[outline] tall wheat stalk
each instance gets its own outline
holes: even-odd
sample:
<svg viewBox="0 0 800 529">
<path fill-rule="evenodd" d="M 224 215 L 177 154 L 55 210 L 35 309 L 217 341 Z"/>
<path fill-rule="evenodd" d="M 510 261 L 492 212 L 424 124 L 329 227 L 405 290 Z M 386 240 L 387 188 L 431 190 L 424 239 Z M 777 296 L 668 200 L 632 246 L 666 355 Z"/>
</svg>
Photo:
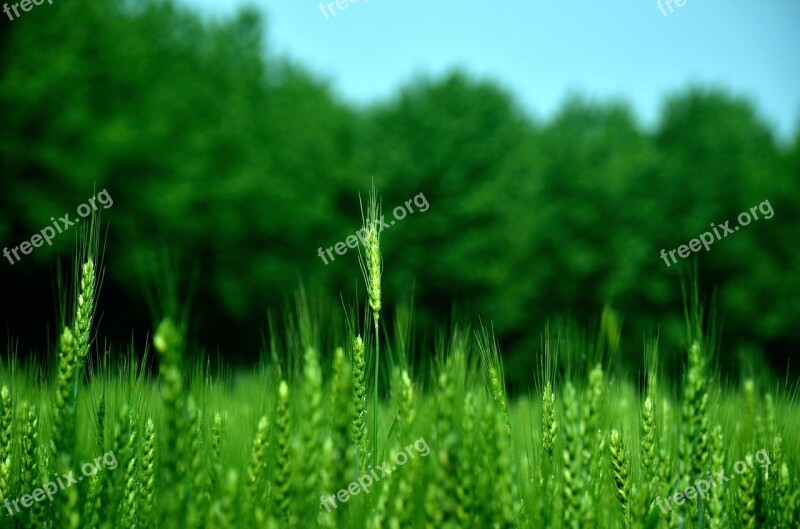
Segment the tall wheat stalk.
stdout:
<svg viewBox="0 0 800 529">
<path fill-rule="evenodd" d="M 373 317 L 375 336 L 375 360 L 373 406 L 373 463 L 377 461 L 378 451 L 379 382 L 380 348 L 379 322 L 381 307 L 381 286 L 382 260 L 380 252 L 380 238 L 377 226 L 378 221 L 381 217 L 381 209 L 377 197 L 376 189 L 373 184 L 370 193 L 366 214 L 362 211 L 363 232 L 365 233 L 365 246 L 359 256 L 359 262 L 366 283 L 369 302 Z"/>
</svg>

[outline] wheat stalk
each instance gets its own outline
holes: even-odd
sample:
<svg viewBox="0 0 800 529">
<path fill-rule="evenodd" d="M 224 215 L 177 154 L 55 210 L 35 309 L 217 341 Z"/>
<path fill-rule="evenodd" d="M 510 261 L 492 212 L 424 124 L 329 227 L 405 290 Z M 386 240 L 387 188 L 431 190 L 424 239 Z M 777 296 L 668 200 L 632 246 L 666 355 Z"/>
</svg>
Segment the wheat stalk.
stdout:
<svg viewBox="0 0 800 529">
<path fill-rule="evenodd" d="M 564 495 L 564 520 L 568 527 L 576 529 L 581 525 L 581 501 L 583 490 L 582 478 L 580 473 L 581 465 L 580 458 L 583 451 L 583 440 L 585 433 L 585 424 L 579 413 L 578 400 L 575 389 L 571 382 L 567 382 L 564 389 L 564 449 L 562 454 L 564 485 L 563 491 Z"/>
<path fill-rule="evenodd" d="M 303 414 L 305 423 L 299 448 L 298 459 L 300 466 L 301 485 L 299 494 L 303 507 L 299 513 L 302 519 L 302 526 L 310 526 L 316 518 L 317 509 L 309 507 L 318 503 L 319 476 L 323 461 L 321 457 L 324 446 L 324 439 L 320 440 L 320 435 L 323 430 L 322 383 L 322 374 L 317 353 L 314 348 L 308 347 L 304 355 L 303 378 L 303 397 L 304 407 Z"/>
<path fill-rule="evenodd" d="M 619 431 L 615 429 L 611 431 L 609 443 L 609 453 L 614 485 L 614 491 L 622 511 L 626 527 L 630 525 L 630 506 L 629 501 L 631 492 L 630 481 L 630 464 L 627 452 L 624 445 Z"/>
<path fill-rule="evenodd" d="M 250 465 L 247 471 L 248 487 L 249 497 L 255 510 L 256 519 L 262 519 L 266 515 L 262 509 L 267 499 L 266 475 L 267 469 L 267 458 L 269 443 L 267 435 L 269 422 L 267 417 L 263 416 L 259 421 L 256 433 L 252 444 Z"/>
<path fill-rule="evenodd" d="M 152 519 L 155 494 L 155 460 L 156 438 L 155 426 L 152 418 L 148 418 L 145 427 L 142 461 L 140 496 L 141 510 L 143 516 L 145 529 L 152 527 L 154 525 Z"/>
<path fill-rule="evenodd" d="M 381 279 L 383 266 L 380 249 L 380 232 L 377 226 L 378 222 L 381 218 L 381 209 L 377 197 L 377 192 L 374 185 L 371 190 L 366 214 L 362 211 L 362 229 L 366 234 L 365 245 L 359 257 L 359 262 L 366 284 L 369 303 L 372 313 L 374 326 L 375 354 L 374 363 L 373 416 L 373 461 L 377 461 L 378 447 L 380 350 L 379 318 L 382 306 L 381 295 Z"/>
<path fill-rule="evenodd" d="M 555 396 L 552 390 L 551 382 L 547 381 L 542 397 L 542 439 L 541 443 L 544 450 L 548 456 L 552 456 L 555 446 L 555 442 L 558 432 L 558 423 L 556 419 L 555 406 Z"/>
<path fill-rule="evenodd" d="M 648 395 L 645 399 L 642 409 L 641 424 L 641 436 L 642 462 L 646 476 L 648 476 L 652 484 L 657 488 L 658 482 L 658 465 L 659 467 L 656 427 L 654 410 L 652 398 Z"/>
<path fill-rule="evenodd" d="M 277 438 L 277 452 L 274 488 L 276 493 L 275 503 L 278 510 L 277 515 L 288 525 L 292 516 L 290 511 L 291 489 L 290 476 L 291 478 L 290 457 L 291 449 L 289 399 L 289 388 L 287 383 L 282 380 L 279 385 L 278 394 L 278 404 L 276 420 Z"/>
<path fill-rule="evenodd" d="M 11 468 L 13 449 L 13 413 L 12 408 L 13 404 L 11 394 L 7 386 L 3 386 L 0 390 L 0 402 L 2 405 L 2 416 L 0 420 L 0 500 L 4 501 L 7 497 L 11 476 Z"/>
<path fill-rule="evenodd" d="M 369 464 L 368 451 L 368 440 L 366 424 L 367 413 L 366 404 L 366 367 L 364 353 L 363 342 L 362 337 L 358 336 L 354 339 L 353 348 L 353 375 L 354 379 L 353 390 L 353 419 L 352 424 L 351 437 L 353 444 L 356 448 L 358 457 L 358 468 L 360 473 L 365 472 Z"/>
</svg>

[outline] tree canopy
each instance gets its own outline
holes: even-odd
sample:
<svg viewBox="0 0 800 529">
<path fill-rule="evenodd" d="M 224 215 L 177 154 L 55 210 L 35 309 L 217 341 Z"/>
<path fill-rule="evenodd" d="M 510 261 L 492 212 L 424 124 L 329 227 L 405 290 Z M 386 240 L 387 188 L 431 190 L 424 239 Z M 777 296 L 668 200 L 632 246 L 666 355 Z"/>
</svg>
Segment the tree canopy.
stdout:
<svg viewBox="0 0 800 529">
<path fill-rule="evenodd" d="M 511 380 L 524 380 L 532 371 L 545 323 L 570 320 L 594 322 L 608 303 L 616 309 L 630 338 L 625 354 L 633 370 L 641 363 L 643 333 L 660 333 L 667 356 L 679 354 L 682 319 L 680 277 L 696 260 L 702 292 L 716 295 L 717 310 L 724 323 L 722 364 L 736 368 L 738 350 L 762 350 L 779 371 L 797 356 L 800 280 L 800 136 L 790 146 L 778 142 L 750 101 L 719 88 L 692 85 L 668 97 L 655 130 L 645 129 L 625 102 L 568 97 L 556 115 L 544 121 L 527 115 L 508 91 L 462 71 L 412 79 L 389 100 L 364 108 L 345 102 L 304 66 L 268 53 L 259 14 L 249 9 L 226 21 L 209 21 L 168 1 L 61 3 L 57 14 L 34 11 L 5 29 L 0 37 L 0 162 L 1 166 L 0 233 L 5 245 L 15 246 L 103 188 L 115 199 L 103 216 L 109 223 L 105 251 L 110 305 L 129 307 L 130 327 L 107 329 L 124 339 L 146 316 L 138 275 L 141 264 L 169 252 L 196 281 L 193 311 L 202 322 L 201 338 L 237 359 L 256 358 L 268 308 L 280 304 L 301 282 L 327 294 L 335 302 L 355 289 L 358 271 L 355 251 L 325 266 L 316 251 L 344 240 L 360 225 L 358 193 L 377 183 L 386 213 L 422 192 L 430 210 L 410 216 L 384 236 L 386 299 L 403 300 L 413 291 L 420 322 L 445 319 L 455 303 L 471 316 L 493 324 L 509 363 Z M 55 254 L 69 255 L 76 242 L 72 233 L 36 250 L 21 263 L 0 267 L 5 299 L 15 299 L 50 270 Z M 766 200 L 774 210 L 774 219 L 762 219 L 669 268 L 658 253 L 677 247 Z M 50 304 L 21 311 L 8 302 L 0 311 L 11 335 L 21 335 L 23 349 L 40 346 L 25 341 L 24 318 L 50 315 Z"/>
</svg>

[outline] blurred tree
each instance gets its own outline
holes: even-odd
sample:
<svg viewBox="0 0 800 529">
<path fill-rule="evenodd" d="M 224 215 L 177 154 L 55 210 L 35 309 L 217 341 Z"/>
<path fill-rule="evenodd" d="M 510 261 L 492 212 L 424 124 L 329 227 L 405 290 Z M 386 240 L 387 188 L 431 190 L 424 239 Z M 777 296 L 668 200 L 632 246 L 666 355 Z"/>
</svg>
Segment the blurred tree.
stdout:
<svg viewBox="0 0 800 529">
<path fill-rule="evenodd" d="M 713 289 L 719 289 L 719 311 L 725 321 L 725 337 L 721 361 L 729 366 L 737 360 L 730 350 L 733 343 L 745 340 L 765 345 L 777 334 L 798 336 L 792 322 L 798 318 L 797 289 L 785 288 L 798 277 L 791 265 L 797 255 L 797 182 L 787 170 L 785 159 L 768 127 L 761 121 L 749 101 L 731 96 L 721 91 L 695 87 L 668 99 L 656 139 L 663 161 L 654 183 L 653 199 L 661 216 L 656 218 L 654 235 L 662 248 L 672 249 L 712 229 L 711 225 L 730 221 L 731 229 L 738 224 L 737 216 L 768 199 L 775 210 L 774 220 L 761 219 L 714 244 L 709 252 L 701 251 L 698 255 L 701 286 L 708 294 Z M 786 252 L 794 256 L 787 259 Z"/>
<path fill-rule="evenodd" d="M 383 197 L 383 206 L 388 220 L 392 218 L 392 209 L 421 192 L 431 206 L 428 212 L 411 216 L 385 233 L 387 284 L 391 292 L 398 294 L 408 290 L 410 285 L 417 283 L 416 298 L 422 309 L 419 315 L 423 320 L 434 314 L 447 314 L 453 302 L 465 303 L 487 317 L 494 317 L 499 310 L 509 313 L 508 286 L 519 279 L 513 277 L 509 251 L 517 237 L 509 214 L 519 186 L 525 185 L 508 166 L 508 162 L 525 144 L 536 128 L 527 122 L 508 94 L 489 83 L 471 80 L 460 73 L 452 73 L 439 80 L 418 79 L 392 100 L 371 110 L 362 135 L 364 173 L 375 175 Z"/>
<path fill-rule="evenodd" d="M 361 283 L 355 250 L 325 266 L 316 249 L 336 245 L 360 226 L 357 191 L 366 192 L 373 177 L 380 190 L 387 222 L 395 209 L 422 192 L 431 209 L 411 214 L 383 234 L 387 311 L 414 288 L 421 327 L 446 317 L 455 301 L 472 321 L 479 315 L 500 335 L 512 383 L 524 382 L 533 371 L 545 322 L 595 323 L 605 303 L 612 302 L 623 322 L 622 352 L 632 373 L 640 368 L 643 336 L 660 331 L 665 358 L 680 353 L 682 325 L 679 275 L 693 260 L 667 268 L 659 254 L 669 250 L 769 199 L 776 217 L 760 220 L 696 255 L 704 294 L 719 290 L 719 311 L 725 322 L 723 361 L 733 368 L 734 350 L 766 351 L 779 371 L 789 356 L 797 357 L 799 303 L 800 137 L 790 146 L 779 145 L 750 102 L 717 89 L 691 87 L 669 97 L 655 132 L 644 131 L 625 104 L 569 97 L 555 117 L 543 124 L 525 115 L 504 89 L 460 72 L 413 80 L 387 101 L 364 109 L 337 100 L 329 86 L 301 67 L 266 50 L 261 17 L 250 8 L 225 21 L 206 20 L 173 2 L 152 0 L 62 3 L 58 15 L 36 9 L 0 32 L 0 235 L 11 248 L 104 188 L 115 202 L 102 216 L 110 222 L 105 256 L 108 270 L 100 309 L 115 315 L 102 320 L 103 330 L 118 340 L 128 340 L 132 327 L 145 332 L 150 324 L 137 275 L 140 263 L 160 263 L 165 248 L 181 266 L 180 275 L 197 279 L 192 315 L 204 344 L 242 359 L 255 358 L 267 308 L 279 304 L 301 281 L 337 300 L 340 292 L 348 302 Z M 51 290 L 43 280 L 57 252 L 71 255 L 77 230 L 70 231 L 13 266 L 0 267 L 4 293 L 10 299 L 43 299 Z M 19 310 L 14 303 L 0 308 L 0 318 L 13 336 L 23 334 L 32 345 L 52 311 L 50 302 Z M 577 355 L 589 339 L 575 339 Z"/>
<path fill-rule="evenodd" d="M 518 313 L 540 328 L 548 318 L 559 321 L 571 315 L 586 323 L 596 318 L 605 303 L 617 298 L 624 300 L 634 296 L 639 302 L 640 274 L 654 255 L 647 252 L 649 232 L 643 230 L 642 221 L 648 211 L 640 202 L 638 184 L 652 172 L 658 160 L 651 141 L 639 130 L 629 109 L 622 103 L 600 104 L 572 96 L 539 136 L 538 141 L 546 157 L 540 177 L 534 180 L 529 205 L 517 226 L 517 232 L 526 242 L 526 248 L 517 264 L 519 276 L 527 275 L 525 294 Z M 526 333 L 524 342 L 527 349 L 538 349 L 539 339 L 535 333 Z M 532 370 L 535 364 L 532 359 L 525 368 Z"/>
<path fill-rule="evenodd" d="M 0 149 L 9 211 L 18 219 L 13 238 L 31 237 L 53 215 L 66 213 L 104 187 L 114 199 L 114 209 L 105 215 L 113 221 L 107 251 L 110 279 L 131 296 L 138 296 L 137 264 L 160 255 L 165 245 L 179 262 L 191 264 L 202 283 L 197 290 L 197 314 L 203 317 L 207 338 L 219 338 L 226 324 L 256 326 L 263 321 L 266 305 L 279 303 L 301 278 L 302 261 L 316 273 L 315 241 L 330 239 L 339 215 L 338 182 L 347 171 L 351 140 L 351 112 L 333 99 L 328 88 L 285 60 L 264 61 L 260 17 L 249 9 L 226 23 L 202 23 L 195 15 L 166 2 L 136 2 L 126 8 L 105 0 L 87 6 L 65 5 L 57 17 L 42 17 L 13 32 L 0 83 L 0 104 L 7 109 Z M 70 251 L 75 235 L 57 238 L 55 248 Z M 40 263 L 50 261 L 53 252 L 46 248 L 33 254 Z M 255 350 L 260 339 L 255 331 L 249 345 Z"/>
</svg>

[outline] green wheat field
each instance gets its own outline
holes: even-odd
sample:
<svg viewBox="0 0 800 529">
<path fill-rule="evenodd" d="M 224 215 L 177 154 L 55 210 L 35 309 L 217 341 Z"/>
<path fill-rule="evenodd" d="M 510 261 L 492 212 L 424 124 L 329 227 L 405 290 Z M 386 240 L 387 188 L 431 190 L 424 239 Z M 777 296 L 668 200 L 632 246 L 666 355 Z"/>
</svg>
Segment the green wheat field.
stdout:
<svg viewBox="0 0 800 529">
<path fill-rule="evenodd" d="M 63 288 L 62 325 L 46 367 L 7 354 L 0 368 L 0 491 L 3 528 L 402 528 L 800 528 L 800 414 L 796 381 L 724 380 L 718 374 L 719 337 L 691 286 L 686 295 L 686 345 L 681 380 L 667 378 L 660 364 L 656 337 L 643 350 L 647 371 L 638 382 L 616 373 L 614 361 L 620 338 L 619 320 L 606 312 L 596 338 L 582 343 L 555 331 L 543 338 L 533 387 L 512 399 L 506 392 L 501 354 L 490 330 L 480 326 L 442 329 L 431 350 L 417 352 L 422 361 L 409 361 L 414 318 L 399 310 L 391 337 L 384 329 L 381 278 L 383 270 L 374 194 L 364 222 L 368 236 L 360 261 L 367 291 L 361 304 L 340 314 L 300 292 L 295 306 L 270 323 L 261 364 L 247 373 L 213 369 L 187 344 L 188 314 L 162 289 L 150 344 L 130 344 L 125 354 L 99 343 L 94 334 L 102 274 L 96 240 L 76 251 L 74 278 Z"/>
</svg>

